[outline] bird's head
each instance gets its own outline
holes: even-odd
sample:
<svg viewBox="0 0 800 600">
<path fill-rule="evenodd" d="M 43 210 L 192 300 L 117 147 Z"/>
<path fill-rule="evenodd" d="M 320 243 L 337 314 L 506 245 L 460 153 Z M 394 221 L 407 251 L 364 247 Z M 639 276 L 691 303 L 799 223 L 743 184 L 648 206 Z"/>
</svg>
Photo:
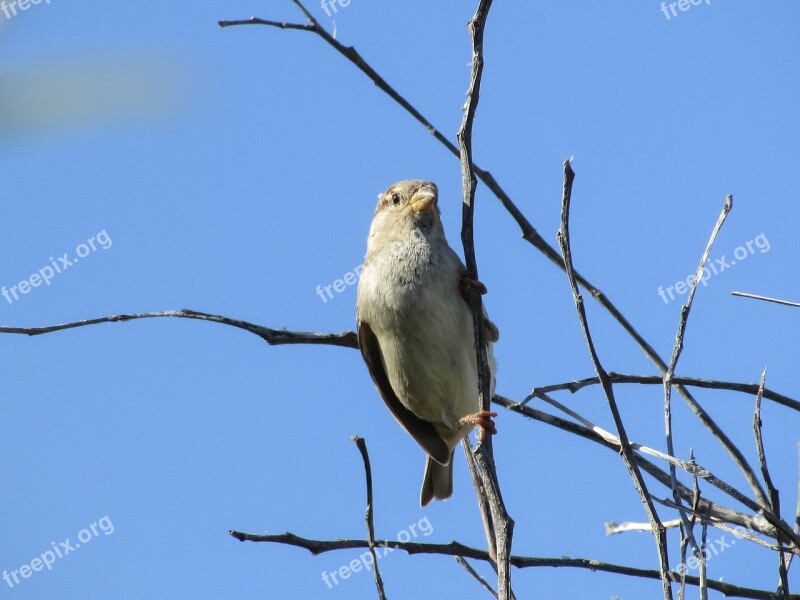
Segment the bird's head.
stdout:
<svg viewBox="0 0 800 600">
<path fill-rule="evenodd" d="M 397 241 L 422 234 L 426 239 L 434 239 L 444 236 L 438 205 L 438 188 L 433 182 L 422 180 L 405 180 L 394 184 L 378 197 L 378 201 L 370 231 L 370 238 L 377 238 L 388 241 Z"/>
</svg>

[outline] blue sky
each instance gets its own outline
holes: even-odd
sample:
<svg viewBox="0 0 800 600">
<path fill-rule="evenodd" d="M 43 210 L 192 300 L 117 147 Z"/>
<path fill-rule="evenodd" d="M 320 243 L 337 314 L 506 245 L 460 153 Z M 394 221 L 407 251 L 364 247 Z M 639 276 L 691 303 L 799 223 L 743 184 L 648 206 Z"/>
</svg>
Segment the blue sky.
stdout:
<svg viewBox="0 0 800 600">
<path fill-rule="evenodd" d="M 376 195 L 398 179 L 425 178 L 438 182 L 446 232 L 460 253 L 459 162 L 357 70 L 315 36 L 263 27 L 218 28 L 217 20 L 249 17 L 301 21 L 291 2 L 96 3 L 44 0 L 8 18 L 0 11 L 0 237 L 0 286 L 17 286 L 17 298 L 0 298 L 0 325 L 39 326 L 121 313 L 190 308 L 280 328 L 339 332 L 354 328 L 355 284 L 323 301 L 315 290 L 343 278 L 362 262 Z M 229 327 L 188 320 L 158 319 L 90 327 L 38 337 L 0 336 L 2 385 L 0 570 L 17 570 L 69 538 L 81 546 L 0 593 L 7 598 L 373 598 L 375 584 L 363 570 L 329 589 L 321 577 L 359 557 L 356 551 L 311 556 L 298 548 L 236 542 L 226 531 L 284 532 L 318 538 L 365 537 L 362 461 L 349 435 L 366 437 L 373 466 L 377 536 L 394 538 L 416 524 L 417 540 L 485 545 L 464 458 L 457 456 L 454 497 L 421 510 L 417 504 L 424 456 L 384 409 L 357 351 L 330 347 L 269 347 L 257 337 Z M 486 33 L 486 67 L 474 135 L 475 161 L 494 175 L 544 238 L 556 245 L 563 159 L 574 155 L 572 238 L 575 267 L 607 294 L 664 357 L 671 352 L 683 295 L 666 302 L 658 294 L 693 273 L 727 193 L 735 205 L 710 255 L 730 265 L 698 289 L 677 374 L 753 383 L 768 366 L 767 387 L 797 397 L 797 310 L 729 296 L 734 289 L 799 301 L 797 236 L 800 141 L 797 4 L 788 0 L 753 3 L 702 2 L 667 18 L 658 1 L 494 3 Z M 604 522 L 647 520 L 624 466 L 615 454 L 553 428 L 501 411 L 495 447 L 499 475 L 509 511 L 517 522 L 513 551 L 524 555 L 581 557 L 652 568 L 657 564 L 652 535 L 634 533 L 605 537 Z M 519 401 L 534 387 L 592 376 L 565 275 L 522 240 L 514 222 L 484 186 L 479 186 L 476 213 L 477 256 L 489 311 L 500 329 L 498 392 Z M 469 77 L 469 41 L 465 25 L 475 6 L 352 1 L 332 18 L 317 4 L 308 6 L 323 25 L 333 28 L 445 134 L 455 139 Z M 484 591 L 449 558 L 394 553 L 380 560 L 389 598 L 479 596 Z M 518 597 L 658 598 L 660 583 L 573 570 L 537 569 L 513 572 Z M 762 414 L 768 459 L 787 513 L 797 501 L 799 415 L 766 401 Z M 775 588 L 775 556 L 740 540 L 709 562 L 710 577 L 752 587 Z M 675 447 L 743 490 L 745 483 L 719 446 L 674 395 Z M 630 438 L 663 450 L 662 392 L 659 386 L 616 387 Z M 589 323 L 606 370 L 650 375 L 656 370 L 601 308 L 588 302 Z M 756 465 L 751 426 L 754 397 L 698 390 L 696 397 Z M 598 388 L 560 399 L 607 429 L 614 425 Z M 23 293 L 18 284 L 36 274 L 50 278 Z M 50 276 L 46 269 L 65 255 L 71 266 Z M 676 533 L 670 532 L 672 565 L 678 564 Z M 703 494 L 731 505 L 706 485 Z"/>
</svg>

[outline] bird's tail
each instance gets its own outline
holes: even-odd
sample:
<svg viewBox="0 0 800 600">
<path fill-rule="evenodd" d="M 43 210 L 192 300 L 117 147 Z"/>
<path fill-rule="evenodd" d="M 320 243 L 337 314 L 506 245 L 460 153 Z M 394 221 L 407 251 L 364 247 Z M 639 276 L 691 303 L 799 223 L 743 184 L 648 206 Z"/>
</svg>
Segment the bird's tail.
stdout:
<svg viewBox="0 0 800 600">
<path fill-rule="evenodd" d="M 453 487 L 453 468 L 454 452 L 451 452 L 448 465 L 442 465 L 429 456 L 426 459 L 426 464 L 420 499 L 421 507 L 427 506 L 433 498 L 443 500 L 448 498 L 452 495 Z"/>
</svg>

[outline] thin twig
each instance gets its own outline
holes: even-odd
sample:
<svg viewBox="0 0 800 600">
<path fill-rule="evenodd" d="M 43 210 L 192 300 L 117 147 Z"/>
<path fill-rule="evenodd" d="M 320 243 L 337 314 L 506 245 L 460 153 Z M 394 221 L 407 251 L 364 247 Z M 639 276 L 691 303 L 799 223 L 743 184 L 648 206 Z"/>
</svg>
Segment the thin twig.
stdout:
<svg viewBox="0 0 800 600">
<path fill-rule="evenodd" d="M 625 522 L 621 523 L 611 522 L 604 523 L 605 533 L 608 536 L 634 531 L 639 532 L 652 532 L 652 528 L 650 523 L 632 522 Z M 672 520 L 661 522 L 665 529 L 668 529 L 680 526 L 682 523 L 681 519 L 674 519 Z"/>
<path fill-rule="evenodd" d="M 764 518 L 776 527 L 781 529 L 800 551 L 800 538 L 792 532 L 787 523 L 776 517 L 769 508 L 759 504 L 723 480 L 717 477 L 707 469 L 700 465 L 693 462 L 688 462 L 639 443 L 629 441 L 629 445 L 633 450 L 647 454 L 663 460 L 691 474 L 696 474 L 734 499 L 756 512 L 764 513 Z M 606 441 L 618 448 L 622 447 L 621 438 L 596 425 L 576 412 L 572 410 L 545 394 L 540 394 L 542 399 L 563 412 L 571 416 L 596 433 Z M 672 489 L 673 481 L 671 477 L 668 486 Z M 679 508 L 676 503 L 675 508 Z"/>
<path fill-rule="evenodd" d="M 731 294 L 736 296 L 753 299 L 775 303 L 783 305 L 791 306 L 796 307 L 800 307 L 800 303 L 783 300 L 752 294 L 735 291 L 732 291 Z"/>
<path fill-rule="evenodd" d="M 679 548 L 680 552 L 680 565 L 686 565 L 686 557 L 688 546 L 688 537 L 683 530 L 685 529 L 682 521 L 679 517 L 678 521 L 681 531 L 680 544 Z M 681 577 L 678 590 L 678 600 L 684 600 L 685 596 L 686 578 L 686 568 L 679 568 L 679 570 Z"/>
<path fill-rule="evenodd" d="M 262 19 L 255 17 L 250 17 L 252 18 L 239 20 L 219 21 L 218 23 L 220 27 L 236 26 L 241 25 L 252 25 L 254 24 L 272 26 L 282 29 L 291 30 L 298 30 L 316 32 L 314 25 L 310 24 L 301 24 L 281 22 Z"/>
<path fill-rule="evenodd" d="M 759 390 L 756 397 L 753 421 L 753 427 L 758 458 L 765 484 L 769 494 L 769 506 L 776 517 L 780 519 L 780 499 L 778 490 L 774 486 L 767 462 L 763 443 L 761 413 L 761 404 L 766 375 L 766 368 L 761 375 Z M 783 553 L 778 552 L 779 578 L 778 593 L 786 597 L 789 593 L 787 567 Z M 783 543 L 783 537 L 779 529 L 776 537 L 779 547 Z"/>
<path fill-rule="evenodd" d="M 708 520 L 705 515 L 700 515 L 698 512 L 700 504 L 701 496 L 697 474 L 692 474 L 693 488 L 692 510 L 693 512 L 691 524 L 692 528 L 699 517 L 701 521 L 702 529 L 702 546 L 699 579 L 700 577 L 700 600 L 708 600 L 707 587 L 707 566 L 705 556 L 705 551 L 707 543 L 707 532 Z M 690 462 L 695 463 L 694 449 L 690 449 Z"/>
<path fill-rule="evenodd" d="M 462 556 L 456 556 L 455 559 L 458 564 L 463 568 L 494 597 L 498 599 L 498 594 L 484 578 L 478 574 L 470 564 Z"/>
<path fill-rule="evenodd" d="M 797 551 L 789 546 L 780 546 L 760 539 L 751 534 L 740 527 L 733 527 L 725 522 L 696 510 L 684 507 L 691 515 L 703 523 L 733 534 L 738 538 L 742 538 L 762 546 L 776 552 L 792 553 Z M 756 531 L 761 521 L 766 522 L 761 515 L 746 519 L 745 527 L 749 527 Z M 652 496 L 655 503 L 677 510 L 677 505 L 670 499 Z M 775 536 L 774 530 L 772 530 L 772 537 Z"/>
<path fill-rule="evenodd" d="M 757 394 L 760 384 L 749 384 L 715 380 L 711 380 L 689 377 L 674 376 L 672 384 L 703 388 L 735 391 L 750 395 Z M 533 388 L 530 394 L 523 400 L 522 404 L 526 404 L 532 399 L 538 397 L 539 393 L 550 393 L 556 391 L 567 390 L 574 393 L 586 387 L 600 384 L 598 377 L 592 377 L 580 380 Z M 663 376 L 647 375 L 628 375 L 610 372 L 608 376 L 612 383 L 657 385 L 663 385 Z M 765 388 L 763 397 L 800 412 L 800 402 L 784 395 Z"/>
<path fill-rule="evenodd" d="M 793 530 L 796 534 L 800 534 L 800 442 L 797 446 L 798 452 L 798 476 L 797 499 L 797 504 L 795 514 L 795 522 Z M 788 558 L 786 567 L 787 573 L 790 568 L 794 554 L 790 554 Z"/>
<path fill-rule="evenodd" d="M 369 548 L 372 558 L 374 578 L 380 600 L 387 600 L 386 597 L 382 577 L 379 570 L 375 548 L 373 509 L 373 496 L 371 467 L 366 443 L 363 438 L 356 436 L 352 436 L 351 440 L 355 442 L 362 457 L 365 472 L 367 500 L 365 518 L 367 527 Z"/>
<path fill-rule="evenodd" d="M 594 368 L 600 381 L 616 426 L 620 443 L 620 454 L 633 480 L 634 485 L 647 512 L 652 528 L 658 551 L 659 567 L 664 599 L 669 600 L 673 598 L 670 580 L 669 562 L 665 530 L 655 509 L 640 471 L 635 461 L 635 455 L 630 445 L 614 396 L 613 387 L 597 355 L 588 326 L 583 300 L 577 285 L 573 269 L 569 232 L 569 220 L 572 185 L 575 175 L 567 159 L 564 163 L 564 178 L 561 215 L 561 225 L 558 232 L 558 238 L 579 320 Z"/>
<path fill-rule="evenodd" d="M 694 279 L 690 287 L 686 303 L 681 308 L 678 328 L 670 362 L 663 379 L 664 395 L 664 418 L 667 453 L 671 456 L 675 456 L 673 441 L 671 403 L 671 395 L 674 375 L 676 367 L 684 346 L 684 337 L 694 297 L 713 244 L 732 207 L 732 196 L 728 195 L 697 268 Z M 677 478 L 675 465 L 671 464 L 669 468 L 673 498 L 678 506 L 679 515 L 683 522 L 682 535 L 687 535 L 696 559 L 703 561 L 702 556 L 686 514 L 682 506 L 681 498 L 677 490 Z"/>
<path fill-rule="evenodd" d="M 500 406 L 534 420 L 539 421 L 592 441 L 618 453 L 620 448 L 618 439 L 613 435 L 613 440 L 600 434 L 596 430 L 526 406 L 499 395 L 494 395 L 493 403 Z M 775 538 L 774 526 L 768 525 L 765 519 L 754 519 L 750 516 L 701 498 L 701 507 L 719 520 L 736 524 Z M 638 454 L 634 454 L 638 466 L 667 488 L 671 485 L 668 473 Z M 679 483 L 679 488 L 684 499 L 689 500 L 693 497 L 691 490 Z"/>
<path fill-rule="evenodd" d="M 338 334 L 288 331 L 284 329 L 278 330 L 258 325 L 245 321 L 217 315 L 186 309 L 175 311 L 151 312 L 144 313 L 123 314 L 43 327 L 14 327 L 0 326 L 0 333 L 23 334 L 31 336 L 40 335 L 80 327 L 104 323 L 122 322 L 142 319 L 168 317 L 194 319 L 219 323 L 243 329 L 260 337 L 271 345 L 302 344 L 308 344 L 331 345 L 352 348 L 357 348 L 357 335 L 351 331 L 343 332 Z"/>
<path fill-rule="evenodd" d="M 701 547 L 699 565 L 699 581 L 700 600 L 708 600 L 708 595 L 707 591 L 708 587 L 707 572 L 707 562 L 705 558 L 707 545 L 707 525 L 705 522 L 701 524 Z"/>
<path fill-rule="evenodd" d="M 656 570 L 631 567 L 582 558 L 562 558 L 531 557 L 512 555 L 509 562 L 516 568 L 561 567 L 577 568 L 656 580 L 661 578 L 660 572 Z M 252 534 L 232 530 L 228 533 L 237 540 L 261 543 L 277 543 L 306 549 L 314 556 L 331 551 L 364 548 L 369 548 L 369 540 L 340 539 L 334 540 L 317 540 L 304 538 L 288 532 L 281 534 Z M 432 554 L 448 556 L 460 556 L 476 560 L 491 561 L 486 551 L 473 548 L 454 541 L 447 544 L 435 544 L 386 540 L 375 540 L 376 545 L 382 548 L 403 550 L 409 554 Z M 707 583 L 709 588 L 731 597 L 751 598 L 759 600 L 787 600 L 773 592 L 737 586 L 732 584 L 712 580 Z M 686 582 L 695 586 L 699 585 L 699 578 L 687 575 Z M 800 595 L 792 595 L 788 600 L 800 600 Z M 671 572 L 671 576 L 677 579 L 679 574 Z"/>
</svg>

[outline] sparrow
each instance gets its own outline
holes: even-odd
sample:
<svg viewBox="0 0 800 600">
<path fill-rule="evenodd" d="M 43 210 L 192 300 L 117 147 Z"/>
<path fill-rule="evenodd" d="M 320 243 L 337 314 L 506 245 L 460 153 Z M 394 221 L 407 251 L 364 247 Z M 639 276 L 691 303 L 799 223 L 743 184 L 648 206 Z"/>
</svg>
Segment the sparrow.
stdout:
<svg viewBox="0 0 800 600">
<path fill-rule="evenodd" d="M 440 216 L 437 186 L 428 180 L 405 180 L 392 185 L 379 198 L 369 232 L 366 256 L 358 286 L 357 303 L 358 344 L 367 367 L 380 395 L 395 418 L 427 454 L 419 504 L 424 507 L 433 499 L 446 499 L 452 495 L 454 447 L 477 426 L 481 436 L 495 433 L 494 412 L 483 411 L 479 401 L 478 376 L 472 313 L 468 300 L 471 286 L 486 294 L 485 286 L 470 277 L 459 257 L 447 242 Z M 494 394 L 496 365 L 492 355 L 492 343 L 499 339 L 498 329 L 488 318 L 484 309 L 483 329 L 491 375 L 491 393 Z"/>
</svg>

